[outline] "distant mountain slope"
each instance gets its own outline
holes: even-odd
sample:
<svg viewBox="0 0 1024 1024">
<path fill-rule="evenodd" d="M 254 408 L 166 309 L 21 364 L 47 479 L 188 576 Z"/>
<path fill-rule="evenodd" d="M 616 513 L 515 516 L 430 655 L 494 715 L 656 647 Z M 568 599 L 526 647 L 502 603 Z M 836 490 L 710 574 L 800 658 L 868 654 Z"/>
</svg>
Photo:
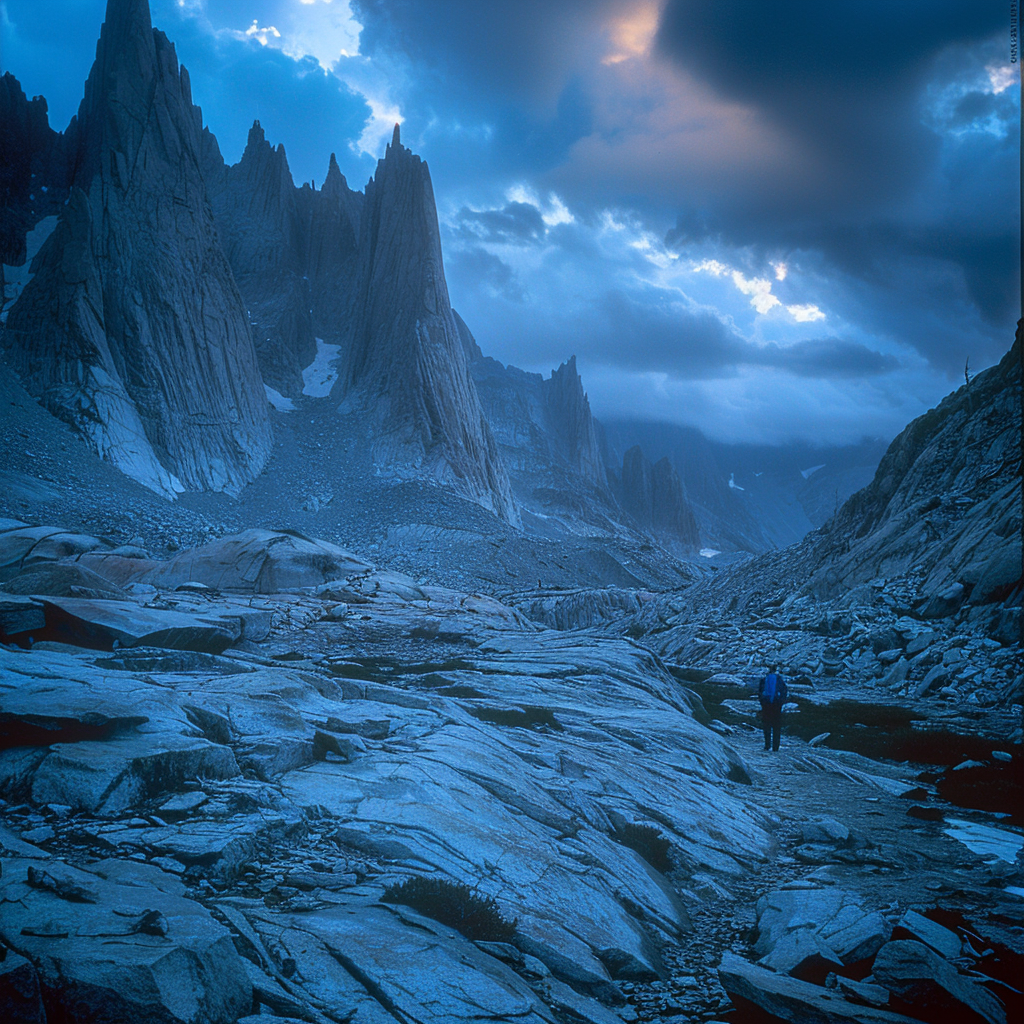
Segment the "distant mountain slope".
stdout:
<svg viewBox="0 0 1024 1024">
<path fill-rule="evenodd" d="M 1021 333 L 1003 360 L 951 394 L 936 407 L 910 423 L 889 446 L 870 485 L 855 493 L 824 526 L 787 551 L 766 555 L 718 576 L 706 591 L 750 607 L 805 596 L 830 600 L 872 580 L 901 578 L 906 609 L 924 617 L 958 614 L 964 606 L 976 609 L 968 614 L 984 615 L 986 606 L 1020 599 L 1021 575 Z"/>
<path fill-rule="evenodd" d="M 684 493 L 697 518 L 703 546 L 726 552 L 743 551 L 755 553 L 789 546 L 826 521 L 850 495 L 870 481 L 885 448 L 884 442 L 870 439 L 854 445 L 818 447 L 804 443 L 780 445 L 727 444 L 710 440 L 695 428 L 667 423 L 612 421 L 603 425 L 612 451 L 620 459 L 631 446 L 639 444 L 652 462 L 668 456 L 682 480 Z"/>
</svg>

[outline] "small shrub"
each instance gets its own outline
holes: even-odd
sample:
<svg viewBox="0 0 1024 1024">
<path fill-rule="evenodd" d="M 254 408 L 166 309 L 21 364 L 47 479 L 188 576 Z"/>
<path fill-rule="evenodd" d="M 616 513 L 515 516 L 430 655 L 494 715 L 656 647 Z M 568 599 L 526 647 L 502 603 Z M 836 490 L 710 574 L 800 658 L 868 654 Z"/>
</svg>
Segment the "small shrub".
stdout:
<svg viewBox="0 0 1024 1024">
<path fill-rule="evenodd" d="M 661 872 L 666 873 L 674 869 L 674 865 L 670 857 L 671 844 L 657 829 L 651 826 L 634 823 L 628 823 L 614 830 L 613 838 L 622 845 L 634 850 L 652 867 Z"/>
<path fill-rule="evenodd" d="M 476 707 L 468 709 L 470 713 L 479 720 L 492 724 L 538 730 L 548 729 L 559 732 L 563 731 L 563 727 L 550 709 L 534 706 L 524 705 L 519 707 L 500 708 L 488 707 Z"/>
<path fill-rule="evenodd" d="M 389 887 L 381 898 L 383 902 L 407 905 L 425 916 L 454 929 L 471 941 L 511 942 L 515 932 L 517 920 L 510 921 L 503 916 L 494 898 L 477 896 L 468 886 L 441 879 L 427 878 L 417 876 Z"/>
</svg>

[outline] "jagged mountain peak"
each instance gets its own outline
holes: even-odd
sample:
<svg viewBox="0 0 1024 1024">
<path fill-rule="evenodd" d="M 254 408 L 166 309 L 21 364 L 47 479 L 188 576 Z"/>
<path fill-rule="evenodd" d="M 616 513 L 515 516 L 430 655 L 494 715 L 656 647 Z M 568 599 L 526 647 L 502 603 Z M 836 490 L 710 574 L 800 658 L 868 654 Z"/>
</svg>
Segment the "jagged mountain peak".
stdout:
<svg viewBox="0 0 1024 1024">
<path fill-rule="evenodd" d="M 252 147 L 259 146 L 267 141 L 265 132 L 259 119 L 255 119 L 248 133 L 247 139 L 246 152 Z"/>
<path fill-rule="evenodd" d="M 51 237 L 39 255 L 37 272 L 10 311 L 3 341 L 27 388 L 56 414 L 76 426 L 99 453 L 149 487 L 169 496 L 184 488 L 237 491 L 260 471 L 270 450 L 270 423 L 245 309 L 218 240 L 201 169 L 201 155 L 212 157 L 203 143 L 200 112 L 192 105 L 190 83 L 165 35 L 152 29 L 148 0 L 110 0 L 78 118 L 67 135 L 73 151 L 70 198 Z"/>
<path fill-rule="evenodd" d="M 282 186 L 293 187 L 294 183 L 283 144 L 279 144 L 275 147 L 267 139 L 260 122 L 256 119 L 248 134 L 247 143 L 241 159 L 237 166 L 243 174 L 252 174 L 254 168 L 266 167 L 275 175 L 280 177 Z"/>
<path fill-rule="evenodd" d="M 114 47 L 124 43 L 136 33 L 152 33 L 152 21 L 149 0 L 108 0 L 100 38 L 101 42 Z"/>
<path fill-rule="evenodd" d="M 603 487 L 607 481 L 594 421 L 587 396 L 577 369 L 576 356 L 572 356 L 552 372 L 550 379 L 543 383 L 549 422 L 561 442 L 564 454 L 574 469 L 590 482 Z"/>
<path fill-rule="evenodd" d="M 469 370 L 459 327 L 452 312 L 445 276 L 436 207 L 428 165 L 401 144 L 397 124 L 395 134 L 366 189 L 360 236 L 362 269 L 359 293 L 362 297 L 345 384 L 372 399 L 380 436 L 377 442 L 377 462 L 388 467 L 421 466 L 435 479 L 449 483 L 511 522 L 518 522 L 518 514 L 504 466 L 484 415 Z"/>
<path fill-rule="evenodd" d="M 347 181 L 337 162 L 336 155 L 331 152 L 328 170 L 321 191 L 329 196 L 335 197 L 340 196 L 348 192 L 348 186 Z"/>
<path fill-rule="evenodd" d="M 699 531 L 693 510 L 686 498 L 681 479 L 667 456 L 660 459 L 652 466 L 640 445 L 634 445 L 626 451 L 623 458 L 622 477 L 623 505 L 642 525 L 691 549 L 699 545 Z"/>
</svg>

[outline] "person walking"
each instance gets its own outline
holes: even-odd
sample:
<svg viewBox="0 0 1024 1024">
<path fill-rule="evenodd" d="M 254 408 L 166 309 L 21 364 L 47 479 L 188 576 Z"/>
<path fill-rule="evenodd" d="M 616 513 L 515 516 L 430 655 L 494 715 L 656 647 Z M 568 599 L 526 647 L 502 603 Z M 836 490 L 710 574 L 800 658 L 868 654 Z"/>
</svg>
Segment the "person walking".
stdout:
<svg viewBox="0 0 1024 1024">
<path fill-rule="evenodd" d="M 788 695 L 788 691 L 785 681 L 778 672 L 778 664 L 772 664 L 769 671 L 759 686 L 758 695 L 761 705 L 761 711 L 764 739 L 764 750 L 777 752 L 780 746 L 782 719 L 782 710 Z"/>
</svg>

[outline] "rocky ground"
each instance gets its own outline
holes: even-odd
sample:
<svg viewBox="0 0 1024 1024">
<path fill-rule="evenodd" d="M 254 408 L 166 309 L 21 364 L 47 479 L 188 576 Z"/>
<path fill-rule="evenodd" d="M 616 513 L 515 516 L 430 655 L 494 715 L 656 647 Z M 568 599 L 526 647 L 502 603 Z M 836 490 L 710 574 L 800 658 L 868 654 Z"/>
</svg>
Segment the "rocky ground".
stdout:
<svg viewBox="0 0 1024 1024">
<path fill-rule="evenodd" d="M 295 412 L 275 414 L 275 442 L 266 473 L 236 499 L 223 494 L 183 494 L 174 502 L 166 501 L 95 457 L 82 439 L 40 407 L 24 390 L 13 373 L 0 363 L 0 516 L 100 535 L 115 545 L 137 540 L 159 557 L 250 527 L 297 529 L 368 554 L 375 562 L 433 584 L 495 593 L 541 586 L 567 590 L 576 586 L 669 589 L 685 586 L 701 575 L 702 568 L 675 559 L 641 535 L 573 535 L 541 521 L 521 532 L 508 527 L 478 506 L 445 489 L 420 480 L 378 477 L 370 454 L 367 427 L 357 416 L 338 416 L 335 403 L 325 399 L 297 398 Z"/>
<path fill-rule="evenodd" d="M 781 753 L 762 753 L 737 648 L 715 650 L 723 675 L 665 662 L 633 639 L 546 628 L 492 598 L 422 584 L 325 543 L 256 529 L 157 561 L 135 546 L 113 549 L 98 538 L 6 523 L 0 535 L 0 616 L 6 645 L 0 649 L 1 942 L 0 993 L 15 1020 L 46 1020 L 237 1021 L 252 1015 L 311 1021 L 459 1021 L 758 1020 L 757 1011 L 788 1020 L 1006 1019 L 1020 965 L 1021 832 L 1004 807 L 972 807 L 972 792 L 1003 792 L 991 779 L 1019 766 L 1019 740 L 973 747 L 977 762 L 959 767 L 872 760 L 798 724 L 808 712 L 849 696 L 823 657 L 797 685 Z M 951 784 L 966 772 L 978 786 Z"/>
</svg>

